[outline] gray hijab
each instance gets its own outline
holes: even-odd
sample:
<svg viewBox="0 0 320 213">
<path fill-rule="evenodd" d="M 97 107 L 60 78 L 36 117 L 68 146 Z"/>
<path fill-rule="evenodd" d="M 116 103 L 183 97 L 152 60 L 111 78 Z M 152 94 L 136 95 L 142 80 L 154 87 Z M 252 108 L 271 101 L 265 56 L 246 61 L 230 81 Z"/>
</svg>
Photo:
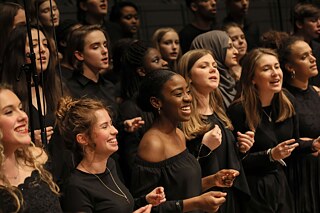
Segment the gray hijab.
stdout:
<svg viewBox="0 0 320 213">
<path fill-rule="evenodd" d="M 224 101 L 225 107 L 228 107 L 233 100 L 236 94 L 236 90 L 235 87 L 236 83 L 234 79 L 231 75 L 228 68 L 225 64 L 226 53 L 228 47 L 229 37 L 227 33 L 223 31 L 213 30 L 208 32 L 201 34 L 194 39 L 191 45 L 190 49 L 208 49 L 212 51 L 215 57 L 215 61 L 217 62 L 218 68 L 220 75 L 220 79 L 219 88 L 221 92 Z"/>
</svg>

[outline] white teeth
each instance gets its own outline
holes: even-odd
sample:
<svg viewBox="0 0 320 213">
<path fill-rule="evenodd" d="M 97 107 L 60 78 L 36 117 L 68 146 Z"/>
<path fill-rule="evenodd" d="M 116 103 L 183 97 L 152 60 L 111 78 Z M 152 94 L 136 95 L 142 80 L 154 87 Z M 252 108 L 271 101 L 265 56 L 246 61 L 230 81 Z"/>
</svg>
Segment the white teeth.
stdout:
<svg viewBox="0 0 320 213">
<path fill-rule="evenodd" d="M 19 132 L 26 132 L 27 131 L 26 127 L 23 126 L 23 127 L 16 128 L 16 131 Z"/>
<path fill-rule="evenodd" d="M 110 143 L 117 143 L 117 139 L 113 139 L 111 140 L 107 141 Z"/>
<path fill-rule="evenodd" d="M 191 109 L 190 106 L 186 106 L 181 108 L 183 109 L 181 110 L 190 110 Z"/>
</svg>

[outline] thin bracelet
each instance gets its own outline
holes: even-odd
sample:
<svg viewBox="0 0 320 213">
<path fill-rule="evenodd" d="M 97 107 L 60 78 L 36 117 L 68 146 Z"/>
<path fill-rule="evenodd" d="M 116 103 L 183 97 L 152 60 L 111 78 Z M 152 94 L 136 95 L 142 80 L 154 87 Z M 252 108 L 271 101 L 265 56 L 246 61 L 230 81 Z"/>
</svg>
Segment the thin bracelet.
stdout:
<svg viewBox="0 0 320 213">
<path fill-rule="evenodd" d="M 199 159 L 207 157 L 211 154 L 213 150 L 210 150 L 210 151 L 207 155 L 199 157 L 201 156 L 199 156 L 201 151 L 201 150 L 203 146 L 203 143 L 201 143 L 201 145 L 199 149 L 198 154 L 197 161 L 199 161 Z"/>
</svg>

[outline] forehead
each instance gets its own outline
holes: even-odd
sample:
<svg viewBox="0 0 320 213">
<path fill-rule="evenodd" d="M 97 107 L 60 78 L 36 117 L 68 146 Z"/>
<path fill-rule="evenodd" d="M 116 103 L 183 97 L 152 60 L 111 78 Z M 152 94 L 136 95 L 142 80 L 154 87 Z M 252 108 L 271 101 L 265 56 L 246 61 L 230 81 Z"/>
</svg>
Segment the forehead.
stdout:
<svg viewBox="0 0 320 213">
<path fill-rule="evenodd" d="M 106 38 L 103 32 L 99 30 L 95 30 L 93 31 L 88 33 L 85 37 L 85 43 L 88 44 L 94 43 L 102 40 L 105 41 L 106 41 Z"/>
<path fill-rule="evenodd" d="M 111 119 L 109 114 L 106 109 L 99 109 L 97 110 L 96 110 L 94 114 L 96 118 L 96 123 L 99 124 L 106 122 L 110 122 Z"/>
<path fill-rule="evenodd" d="M 154 48 L 148 48 L 147 52 L 145 56 L 145 58 L 151 58 L 158 55 L 159 56 L 160 56 L 160 52 L 156 49 Z"/>
<path fill-rule="evenodd" d="M 177 75 L 174 75 L 164 84 L 163 89 L 164 91 L 171 92 L 171 91 L 179 88 L 183 88 L 187 87 L 187 84 L 184 78 L 180 75 L 176 74 Z"/>
<path fill-rule="evenodd" d="M 134 7 L 130 6 L 123 6 L 125 7 L 121 8 L 121 12 L 124 13 L 137 13 L 136 9 Z"/>
<path fill-rule="evenodd" d="M 311 48 L 308 43 L 304 42 L 306 41 L 299 40 L 295 42 L 291 45 L 291 47 L 290 48 L 292 53 L 295 54 L 302 54 L 306 51 L 310 51 L 311 49 Z"/>
<path fill-rule="evenodd" d="M 214 62 L 215 61 L 212 55 L 211 54 L 207 54 L 203 56 L 196 61 L 196 63 L 200 63 L 205 61 Z"/>
<path fill-rule="evenodd" d="M 276 63 L 280 63 L 279 62 L 276 56 L 268 54 L 265 54 L 261 56 L 260 59 L 257 60 L 257 66 L 260 67 L 261 67 L 274 64 Z"/>
<path fill-rule="evenodd" d="M 243 32 L 240 27 L 234 26 L 230 26 L 232 27 L 228 27 L 230 28 L 227 30 L 229 34 L 235 35 L 238 34 L 243 34 Z"/>
<path fill-rule="evenodd" d="M 172 31 L 169 31 L 167 32 L 163 35 L 162 40 L 175 39 L 179 39 L 178 34 L 176 32 Z"/>
<path fill-rule="evenodd" d="M 16 95 L 11 91 L 7 89 L 1 89 L 0 92 L 0 109 L 2 109 L 7 106 L 12 105 L 17 105 L 21 102 L 20 101 Z"/>
</svg>

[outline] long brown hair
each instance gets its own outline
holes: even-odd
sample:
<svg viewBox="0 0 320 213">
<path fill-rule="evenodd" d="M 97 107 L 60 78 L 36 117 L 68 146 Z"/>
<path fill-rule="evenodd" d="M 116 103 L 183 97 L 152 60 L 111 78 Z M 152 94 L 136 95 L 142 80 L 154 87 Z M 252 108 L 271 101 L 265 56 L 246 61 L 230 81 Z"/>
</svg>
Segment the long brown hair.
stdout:
<svg viewBox="0 0 320 213">
<path fill-rule="evenodd" d="M 191 108 L 192 112 L 190 120 L 182 124 L 182 128 L 188 140 L 192 139 L 196 137 L 196 135 L 204 133 L 210 129 L 210 125 L 203 120 L 203 115 L 201 115 L 197 109 L 200 101 L 193 88 L 191 83 L 190 86 L 191 92 L 193 99 L 192 98 Z M 209 54 L 214 58 L 213 54 L 210 50 L 204 49 L 194 49 L 196 50 L 191 50 L 184 54 L 181 58 L 178 64 L 178 72 L 185 78 L 187 82 L 190 82 L 191 70 L 194 65 L 198 60 L 204 56 Z M 209 103 L 214 113 L 223 121 L 227 128 L 233 129 L 233 127 L 230 120 L 227 116 L 222 106 L 224 106 L 222 97 L 220 92 L 218 88 L 210 94 Z"/>
<path fill-rule="evenodd" d="M 241 89 L 241 93 L 239 99 L 235 102 L 241 102 L 244 108 L 248 125 L 251 130 L 255 130 L 260 123 L 261 119 L 261 114 L 262 108 L 257 89 L 252 82 L 254 77 L 257 65 L 262 56 L 267 55 L 272 55 L 278 59 L 278 55 L 274 50 L 266 48 L 259 48 L 251 50 L 243 60 L 243 67 L 241 76 L 240 81 Z M 295 112 L 292 104 L 282 89 L 279 93 L 275 94 L 273 99 L 272 104 L 278 104 L 279 109 L 278 116 L 275 122 L 280 122 L 285 120 L 288 118 L 293 116 Z"/>
</svg>

